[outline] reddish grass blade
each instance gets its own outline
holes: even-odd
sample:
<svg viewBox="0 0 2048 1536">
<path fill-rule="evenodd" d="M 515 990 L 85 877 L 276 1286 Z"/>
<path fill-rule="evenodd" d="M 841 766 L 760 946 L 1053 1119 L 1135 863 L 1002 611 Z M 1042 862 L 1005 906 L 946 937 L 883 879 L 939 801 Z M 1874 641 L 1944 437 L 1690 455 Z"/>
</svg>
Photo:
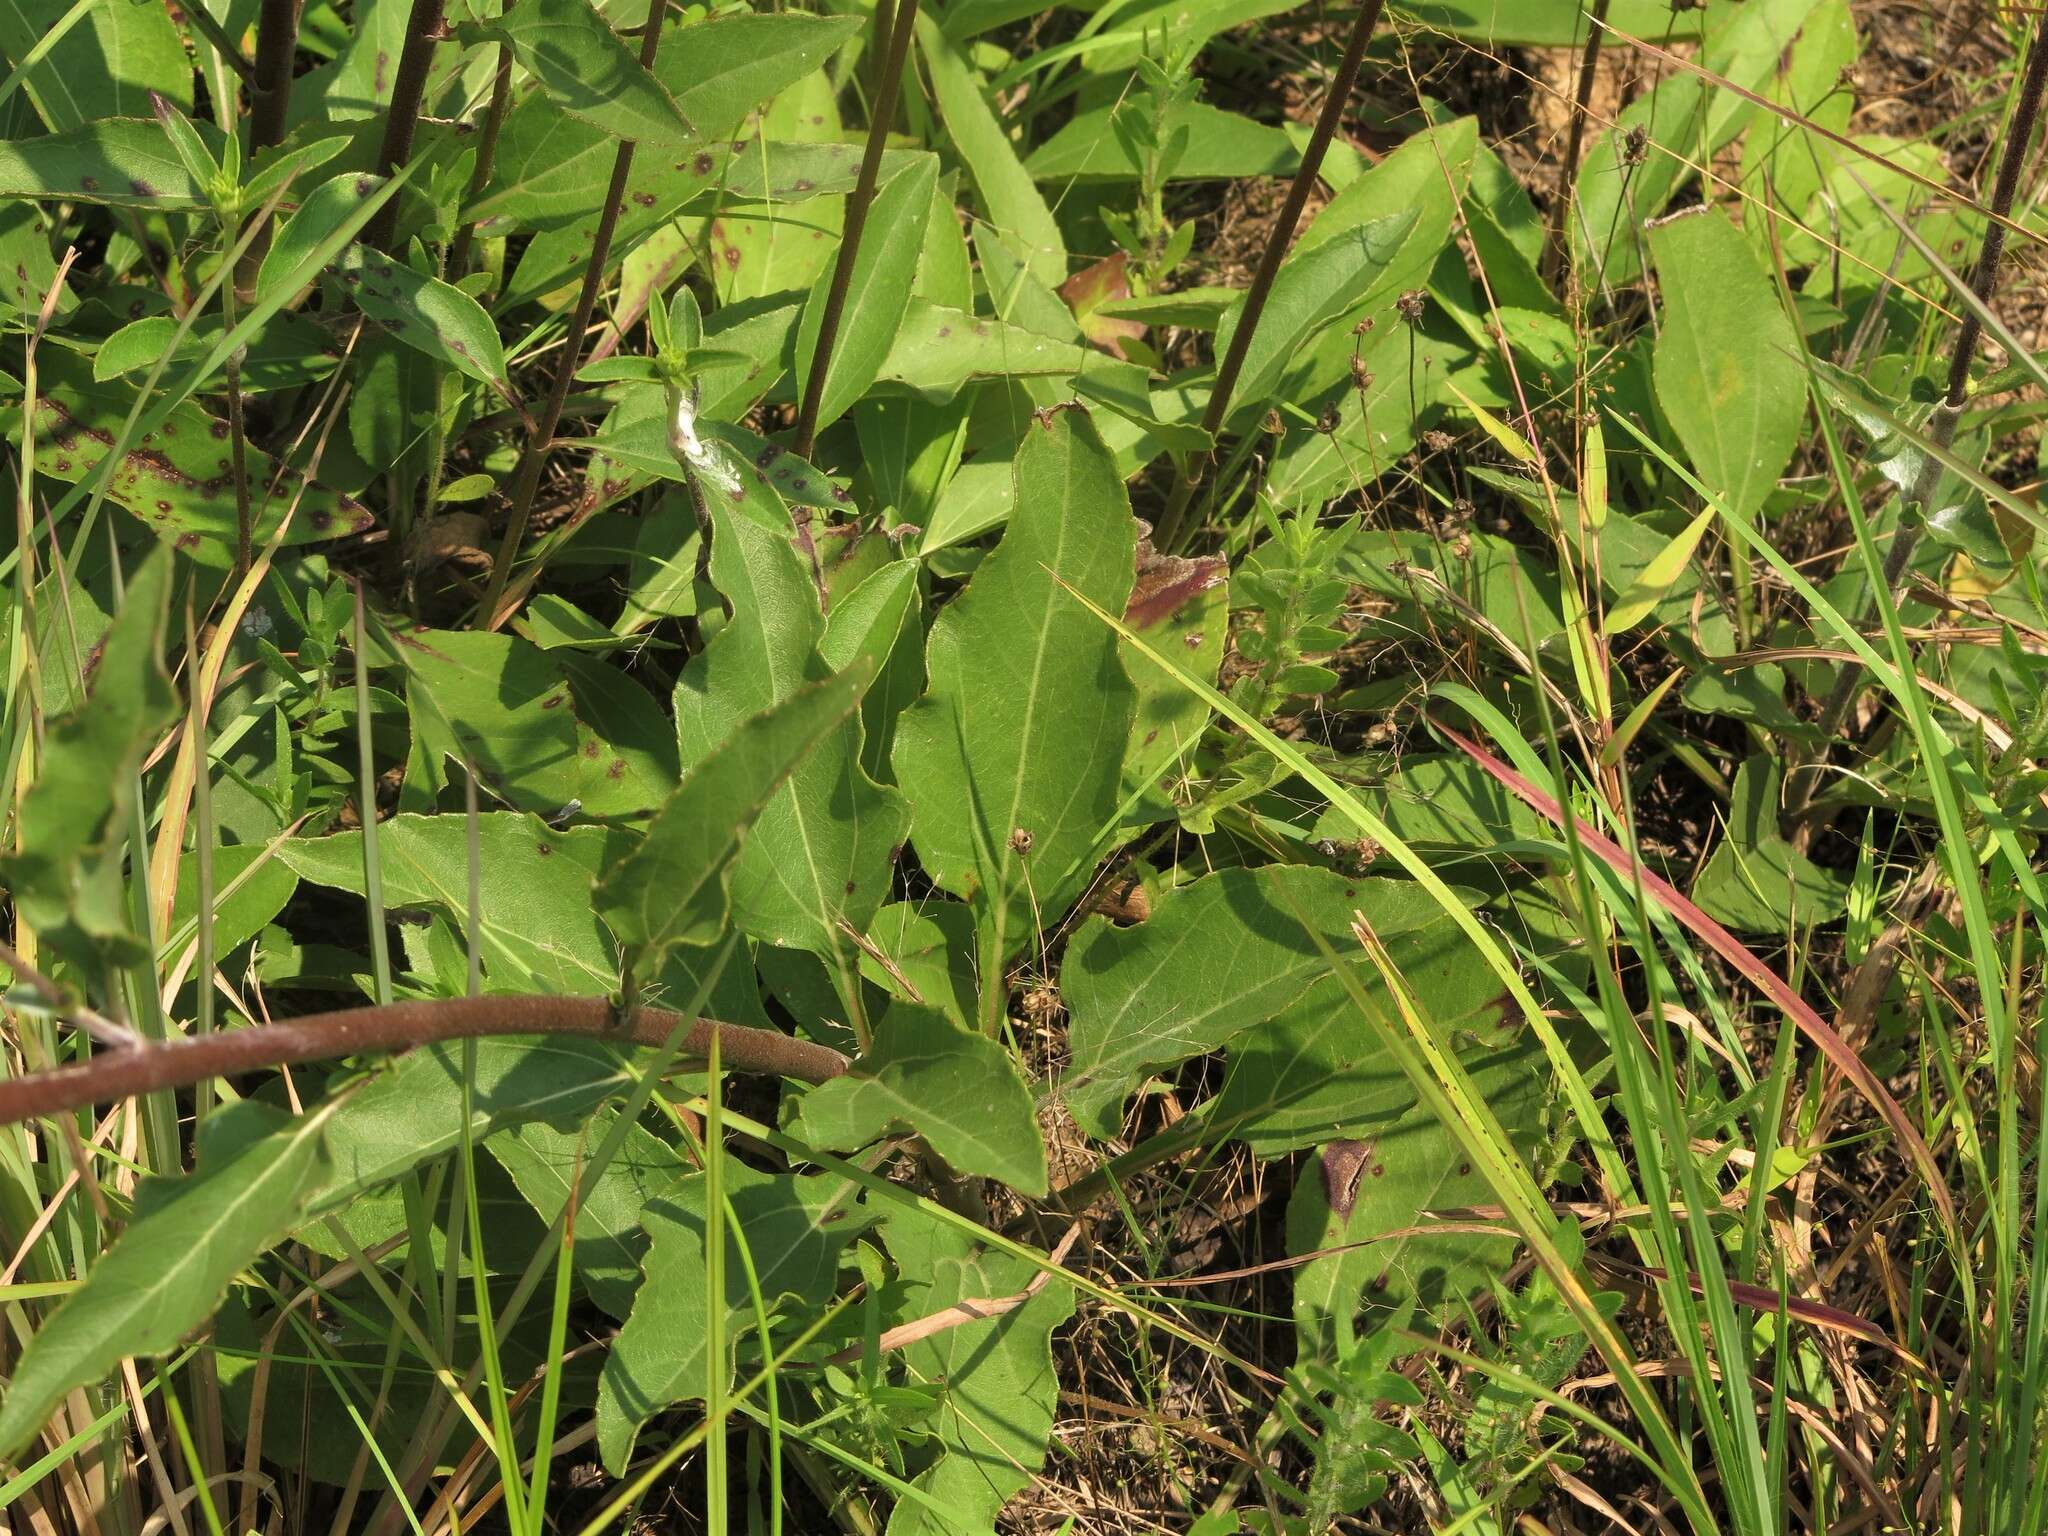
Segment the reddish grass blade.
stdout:
<svg viewBox="0 0 2048 1536">
<path fill-rule="evenodd" d="M 1888 1125 L 1925 1183 L 1951 1233 L 1956 1230 L 1956 1210 L 1932 1152 L 1892 1095 L 1842 1037 L 1779 976 L 1735 936 L 1667 882 L 1639 864 L 1629 853 L 1583 820 L 1574 818 L 1580 842 L 1617 874 L 1638 879 L 1672 916 L 1761 990 L 1854 1086 Z M 1557 801 L 1471 739 L 1430 716 L 1433 725 L 1488 774 L 1560 828 L 1566 815 Z"/>
</svg>

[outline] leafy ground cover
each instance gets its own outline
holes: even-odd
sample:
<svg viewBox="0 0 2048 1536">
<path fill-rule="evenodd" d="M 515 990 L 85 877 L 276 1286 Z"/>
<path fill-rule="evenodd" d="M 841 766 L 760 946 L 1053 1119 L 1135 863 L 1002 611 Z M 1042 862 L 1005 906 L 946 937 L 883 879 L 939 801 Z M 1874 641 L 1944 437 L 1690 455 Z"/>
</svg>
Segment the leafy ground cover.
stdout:
<svg viewBox="0 0 2048 1536">
<path fill-rule="evenodd" d="M 659 9 L 579 0 L 21 0 L 0 10 L 0 407 L 17 517 L 5 563 L 0 866 L 10 931 L 0 1102 L 0 1519 L 27 1532 L 1265 1532 L 2039 1532 L 2048 1527 L 2048 1183 L 2042 1179 L 2048 614 L 2036 489 L 2040 213 L 2031 159 L 2048 59 L 2033 12 L 1917 12 L 1831 0 L 1433 0 L 1385 12 L 1210 1 Z"/>
</svg>

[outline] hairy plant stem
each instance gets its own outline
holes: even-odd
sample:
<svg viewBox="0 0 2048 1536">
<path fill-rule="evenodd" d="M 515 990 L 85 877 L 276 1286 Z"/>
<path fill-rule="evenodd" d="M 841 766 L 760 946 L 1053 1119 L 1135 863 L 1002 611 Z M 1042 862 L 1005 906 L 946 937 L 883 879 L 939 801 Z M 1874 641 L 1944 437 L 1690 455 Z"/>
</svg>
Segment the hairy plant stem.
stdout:
<svg viewBox="0 0 2048 1536">
<path fill-rule="evenodd" d="M 517 554 L 525 539 L 546 458 L 581 357 L 583 342 L 608 263 L 609 249 L 620 214 L 635 149 L 633 140 L 620 142 L 577 302 L 570 320 L 554 378 L 516 470 L 509 498 L 510 515 L 477 616 L 484 629 L 497 630 L 517 606 L 505 601 L 506 588 Z M 643 30 L 639 61 L 644 69 L 653 70 L 661 37 L 662 6 L 651 5 Z"/>
<path fill-rule="evenodd" d="M 388 176 L 409 160 L 434 50 L 445 35 L 444 0 L 414 0 L 407 26 L 377 162 L 378 173 Z M 386 201 L 363 231 L 363 243 L 386 250 L 394 236 L 400 201 L 394 196 Z"/>
<path fill-rule="evenodd" d="M 2048 25 L 2040 25 L 2031 39 L 2017 103 L 2002 151 L 1990 206 L 1991 218 L 1967 286 L 1981 306 L 1988 307 L 1994 292 L 2011 212 L 2048 81 Z M 1797 765 L 1788 777 L 1782 823 L 1801 844 L 1810 836 L 1809 813 L 1823 777 L 1822 770 L 1828 749 L 1841 730 L 1864 679 L 1860 661 L 1843 661 L 1840 673 L 1816 721 L 1817 746 L 1812 760 Z M 1905 577 L 1922 535 L 1926 512 L 1938 489 L 1944 468 L 1937 453 L 1929 453 L 1900 503 L 1900 518 L 1882 573 L 1883 586 L 1895 604 L 1903 600 Z M 1942 454 L 1952 445 L 1967 397 L 1970 367 L 1984 328 L 1978 310 L 1969 307 L 1961 318 L 1951 358 L 1945 396 L 1932 412 L 1927 425 L 1928 438 Z M 1877 608 L 1876 594 L 1859 612 L 1858 627 L 1866 627 Z"/>
<path fill-rule="evenodd" d="M 471 179 L 465 197 L 465 203 L 472 203 L 481 195 L 493 172 L 496 146 L 508 107 L 513 62 L 510 47 L 500 43 L 490 100 L 479 133 Z M 451 281 L 459 280 L 465 274 L 475 235 L 474 222 L 465 222 L 458 232 L 445 262 L 445 275 Z"/>
<path fill-rule="evenodd" d="M 881 61 L 870 125 L 855 188 L 846 206 L 843 230 L 831 283 L 826 291 L 813 355 L 807 374 L 793 445 L 796 455 L 807 460 L 812 454 L 829 362 L 836 343 L 852 273 L 875 188 L 888 130 L 894 115 L 901 77 L 916 14 L 917 0 L 878 0 L 875 23 L 877 50 Z M 808 509 L 797 509 L 799 519 L 808 519 Z"/>
<path fill-rule="evenodd" d="M 1201 425 L 1212 441 L 1221 433 L 1239 373 L 1268 298 L 1359 73 L 1365 51 L 1382 11 L 1382 0 L 1365 0 L 1353 27 L 1324 104 L 1282 208 L 1269 233 L 1267 244 L 1245 299 L 1243 311 L 1213 385 Z M 1182 462 L 1155 540 L 1156 548 L 1169 554 L 1178 547 L 1188 507 L 1202 478 L 1203 457 L 1195 453 Z"/>
<path fill-rule="evenodd" d="M 1608 0 L 1595 0 L 1587 38 L 1582 52 L 1564 154 L 1559 166 L 1556 196 L 1544 252 L 1543 277 L 1553 283 L 1562 267 L 1568 266 L 1570 215 L 1585 128 L 1608 9 Z"/>
<path fill-rule="evenodd" d="M 103 1051 L 88 1060 L 0 1081 L 0 1126 L 263 1068 L 413 1047 L 445 1041 L 511 1035 L 576 1034 L 646 1046 L 661 1046 L 681 1017 L 672 1011 L 644 1005 L 622 1020 L 608 998 L 530 995 L 490 995 L 394 1003 L 309 1015 L 282 1023 L 190 1036 L 131 1049 Z M 771 1030 L 699 1018 L 686 1035 L 679 1053 L 692 1059 L 704 1059 L 716 1034 L 722 1061 L 732 1069 L 820 1083 L 845 1071 L 847 1059 L 831 1048 Z"/>
</svg>

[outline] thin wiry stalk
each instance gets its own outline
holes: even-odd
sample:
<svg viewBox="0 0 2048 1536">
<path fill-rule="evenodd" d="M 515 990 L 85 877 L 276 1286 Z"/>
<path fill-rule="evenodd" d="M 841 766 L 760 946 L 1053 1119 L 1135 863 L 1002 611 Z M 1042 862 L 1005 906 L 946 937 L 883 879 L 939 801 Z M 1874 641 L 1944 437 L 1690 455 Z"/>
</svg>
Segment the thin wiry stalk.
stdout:
<svg viewBox="0 0 2048 1536">
<path fill-rule="evenodd" d="M 254 1070 L 465 1039 L 513 1035 L 574 1034 L 660 1047 L 680 1022 L 680 1014 L 646 1005 L 622 1021 L 608 998 L 530 995 L 487 996 L 408 1001 L 309 1015 L 281 1023 L 180 1038 L 139 1048 L 99 1052 L 88 1060 L 0 1080 L 0 1126 Z M 678 1053 L 695 1061 L 707 1058 L 715 1034 L 724 1063 L 736 1070 L 821 1082 L 842 1074 L 848 1063 L 839 1051 L 777 1031 L 698 1018 L 684 1037 Z"/>
<path fill-rule="evenodd" d="M 1608 0 L 1596 0 L 1580 64 L 1564 155 L 1559 167 L 1557 188 L 1545 250 L 1544 277 L 1553 281 L 1566 263 L 1570 248 L 1569 221 L 1584 132 L 1608 8 Z"/>
<path fill-rule="evenodd" d="M 1366 0 L 1355 22 L 1331 86 L 1286 199 L 1274 223 L 1223 362 L 1218 371 L 1201 424 L 1212 441 L 1222 430 L 1237 380 L 1266 303 L 1359 73 L 1364 53 L 1382 11 L 1382 0 Z M 1202 477 L 1202 456 L 1192 454 L 1181 466 L 1155 541 L 1160 550 L 1170 552 L 1177 547 L 1188 507 Z"/>
<path fill-rule="evenodd" d="M 1970 367 L 1984 327 L 1975 309 L 1966 309 L 1957 333 L 1944 397 L 1932 412 L 1926 428 L 1937 452 L 1928 454 L 1901 504 L 1901 521 L 1886 557 L 1882 579 L 1895 604 L 1903 599 L 1902 582 L 1919 543 L 1922 527 L 1904 520 L 1917 509 L 1923 518 L 1939 486 L 1943 468 L 1939 455 L 1952 445 L 1967 397 Z M 2011 212 L 2048 81 L 2048 28 L 2037 27 L 2030 44 L 2018 101 L 2003 148 L 1990 206 L 1991 216 L 1968 287 L 1981 305 L 1988 305 L 1994 292 Z M 1817 752 L 1822 758 L 1840 731 L 1863 681 L 1863 668 L 1853 661 L 1846 662 L 1816 721 Z M 1818 758 L 1787 782 L 1784 822 L 1802 836 L 1808 831 L 1806 818 L 1823 776 Z M 1864 605 L 1865 624 L 1876 603 Z"/>
<path fill-rule="evenodd" d="M 855 188 L 846 206 L 844 224 L 832 280 L 825 294 L 813 355 L 807 375 L 793 445 L 796 455 L 808 459 L 812 453 L 825 384 L 868 211 L 875 192 L 881 158 L 893 116 L 918 0 L 879 0 L 875 21 L 878 49 L 882 60 L 873 111 Z M 798 518 L 807 518 L 807 509 L 798 509 Z"/>
<path fill-rule="evenodd" d="M 282 141 L 292 85 L 292 66 L 298 32 L 299 16 L 297 0 L 262 0 L 259 16 L 250 115 L 250 145 L 252 154 Z"/>
<path fill-rule="evenodd" d="M 609 249 L 620 213 L 635 151 L 634 141 L 620 142 L 578 298 L 550 389 L 517 468 L 510 493 L 510 516 L 477 617 L 484 628 L 495 630 L 509 618 L 513 604 L 503 603 L 514 560 L 525 538 L 545 461 L 581 358 L 583 342 L 608 263 Z M 644 69 L 653 70 L 661 37 L 661 7 L 652 6 L 643 29 L 639 62 Z"/>
<path fill-rule="evenodd" d="M 214 18 L 206 10 L 203 4 L 196 3 L 182 11 L 187 20 L 220 58 L 241 80 L 253 90 L 257 87 L 258 76 L 257 67 L 239 50 Z"/>
<path fill-rule="evenodd" d="M 471 179 L 464 198 L 465 205 L 477 201 L 493 174 L 496 145 L 508 107 L 513 59 L 509 47 L 500 43 L 490 100 L 479 133 Z M 447 257 L 446 274 L 451 282 L 465 275 L 475 236 L 474 222 L 465 222 L 459 230 Z"/>
<path fill-rule="evenodd" d="M 414 0 L 400 57 L 377 163 L 379 173 L 389 175 L 409 160 L 434 50 L 446 35 L 443 0 Z M 398 198 L 392 197 L 378 211 L 362 233 L 365 244 L 386 249 L 394 235 L 398 213 Z"/>
</svg>

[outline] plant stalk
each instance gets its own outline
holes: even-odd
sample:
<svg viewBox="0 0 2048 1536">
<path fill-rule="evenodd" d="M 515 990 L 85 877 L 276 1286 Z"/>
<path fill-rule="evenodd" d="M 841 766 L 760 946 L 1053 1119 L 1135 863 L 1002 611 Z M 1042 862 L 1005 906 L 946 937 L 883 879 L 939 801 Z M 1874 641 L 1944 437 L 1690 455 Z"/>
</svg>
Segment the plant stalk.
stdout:
<svg viewBox="0 0 2048 1536">
<path fill-rule="evenodd" d="M 1544 255 L 1543 277 L 1553 283 L 1560 269 L 1566 265 L 1570 249 L 1569 220 L 1587 118 L 1608 9 L 1608 0 L 1596 0 L 1582 53 L 1564 155 L 1559 167 L 1557 189 Z"/>
<path fill-rule="evenodd" d="M 876 19 L 882 62 L 873 111 L 855 188 L 846 206 L 844 225 L 832 279 L 825 296 L 812 360 L 808 369 L 793 446 L 797 457 L 811 458 L 829 363 L 835 347 L 851 277 L 879 173 L 879 167 L 894 112 L 918 0 L 879 0 Z"/>
<path fill-rule="evenodd" d="M 379 173 L 388 176 L 409 160 L 435 47 L 446 35 L 443 0 L 413 0 L 377 162 Z M 394 196 L 386 201 L 363 231 L 363 242 L 378 249 L 387 249 L 395 233 L 400 200 Z"/>
<path fill-rule="evenodd" d="M 621 210 L 636 144 L 627 139 L 619 144 L 608 190 L 593 238 L 592 249 L 552 383 L 516 471 L 510 495 L 510 515 L 477 616 L 485 630 L 496 630 L 509 618 L 517 603 L 505 604 L 505 593 L 515 559 L 526 535 L 545 460 L 581 359 L 583 342 L 608 263 L 609 250 Z M 644 69 L 653 70 L 660 42 L 662 6 L 651 3 L 643 30 L 639 61 Z"/>
<path fill-rule="evenodd" d="M 2048 26 L 2037 26 L 2029 46 L 2018 102 L 2002 151 L 1991 204 L 1991 217 L 1968 286 L 1981 305 L 1988 307 L 1994 292 L 2013 203 L 2048 83 Z M 1821 768 L 1830 744 L 1840 732 L 1864 678 L 1860 661 L 1843 661 L 1840 674 L 1817 719 L 1818 746 L 1814 759 L 1788 777 L 1782 823 L 1802 840 L 1811 832 L 1806 819 L 1822 778 Z M 1943 465 L 1930 453 L 1902 502 L 1900 522 L 1885 561 L 1883 580 L 1895 603 L 1903 600 L 1903 582 L 1923 532 L 1921 522 L 1906 522 L 1916 509 L 1922 519 L 1939 486 Z M 1944 452 L 1952 444 L 1967 397 L 1970 368 L 1984 325 L 1973 307 L 1965 310 L 1956 336 L 1944 399 L 1934 408 L 1928 423 L 1929 439 Z M 1865 603 L 1858 625 L 1866 625 L 1877 604 Z"/>
<path fill-rule="evenodd" d="M 1201 424 L 1213 442 L 1222 430 L 1236 382 L 1269 295 L 1354 86 L 1368 44 L 1382 11 L 1382 0 L 1365 0 L 1353 27 L 1328 94 L 1285 201 L 1272 229 L 1245 301 L 1243 312 L 1216 378 Z M 1155 541 L 1162 553 L 1177 549 L 1188 506 L 1201 480 L 1203 457 L 1192 454 L 1181 466 Z"/>
<path fill-rule="evenodd" d="M 500 42 L 491 96 L 479 134 L 472 174 L 464 203 L 474 203 L 487 185 L 494 170 L 495 149 L 508 107 L 513 62 L 510 47 Z M 474 240 L 474 222 L 465 222 L 459 230 L 446 262 L 446 277 L 455 282 L 465 275 Z"/>
<path fill-rule="evenodd" d="M 660 1047 L 679 1023 L 678 1013 L 645 1005 L 621 1021 L 608 998 L 529 995 L 489 995 L 393 1003 L 315 1014 L 277 1024 L 184 1037 L 139 1048 L 101 1052 L 88 1060 L 0 1081 L 0 1126 L 268 1067 L 409 1048 L 446 1041 L 512 1035 L 571 1034 Z M 706 1057 L 715 1034 L 723 1063 L 737 1070 L 821 1083 L 844 1072 L 848 1060 L 831 1048 L 771 1030 L 699 1018 L 686 1035 L 679 1053 L 694 1060 Z"/>
<path fill-rule="evenodd" d="M 262 0 L 259 18 L 250 117 L 250 147 L 252 155 L 282 141 L 292 85 L 292 67 L 298 32 L 299 16 L 297 0 Z"/>
</svg>

